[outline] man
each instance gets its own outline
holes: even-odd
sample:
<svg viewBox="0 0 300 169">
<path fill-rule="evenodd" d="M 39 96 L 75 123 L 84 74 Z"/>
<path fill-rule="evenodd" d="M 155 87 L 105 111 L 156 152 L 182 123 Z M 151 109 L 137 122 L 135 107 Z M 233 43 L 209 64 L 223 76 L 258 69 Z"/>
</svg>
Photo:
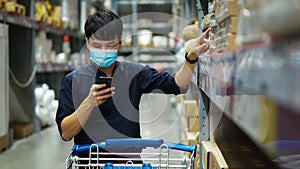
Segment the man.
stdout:
<svg viewBox="0 0 300 169">
<path fill-rule="evenodd" d="M 123 26 L 122 22 L 117 15 L 108 10 L 100 10 L 87 18 L 85 25 L 86 44 L 91 62 L 86 65 L 77 69 L 65 76 L 62 82 L 59 97 L 59 106 L 56 116 L 56 120 L 62 139 L 68 141 L 74 138 L 74 144 L 88 144 L 96 142 L 100 142 L 110 138 L 140 138 L 139 113 L 139 105 L 141 97 L 143 93 L 157 92 L 169 94 L 180 94 L 186 90 L 193 74 L 196 63 L 199 55 L 209 49 L 204 37 L 208 34 L 209 30 L 199 37 L 186 54 L 186 60 L 180 69 L 176 74 L 171 74 L 167 72 L 158 72 L 148 66 L 144 66 L 134 63 L 120 62 L 116 61 L 118 49 L 121 47 Z M 104 84 L 96 84 L 100 76 L 112 77 L 112 87 L 106 89 Z"/>
</svg>

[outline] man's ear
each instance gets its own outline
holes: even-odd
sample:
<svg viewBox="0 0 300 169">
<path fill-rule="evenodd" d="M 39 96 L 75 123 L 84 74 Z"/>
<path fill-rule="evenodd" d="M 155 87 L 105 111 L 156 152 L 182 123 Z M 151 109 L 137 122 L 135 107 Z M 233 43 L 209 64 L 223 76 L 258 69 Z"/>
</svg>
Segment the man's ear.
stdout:
<svg viewBox="0 0 300 169">
<path fill-rule="evenodd" d="M 86 36 L 85 41 L 86 39 L 86 44 L 88 44 L 88 38 Z"/>
</svg>

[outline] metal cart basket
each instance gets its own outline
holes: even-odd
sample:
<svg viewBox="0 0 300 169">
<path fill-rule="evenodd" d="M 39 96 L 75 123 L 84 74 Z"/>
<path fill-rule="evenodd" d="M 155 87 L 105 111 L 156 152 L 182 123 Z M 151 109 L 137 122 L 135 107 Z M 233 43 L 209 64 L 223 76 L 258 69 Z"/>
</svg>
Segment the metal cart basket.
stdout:
<svg viewBox="0 0 300 169">
<path fill-rule="evenodd" d="M 173 168 L 191 168 L 193 169 L 193 165 L 196 154 L 197 146 L 195 145 L 190 146 L 188 145 L 173 143 L 166 143 L 161 139 L 108 139 L 104 142 L 86 145 L 74 145 L 69 155 L 66 160 L 66 169 L 131 169 L 129 168 L 138 169 Z M 88 157 L 80 157 L 77 155 L 81 152 L 88 152 Z M 151 152 L 137 151 L 132 151 L 130 150 L 144 149 L 151 149 Z M 174 157 L 174 153 L 172 154 L 174 151 L 180 154 L 179 157 Z M 105 155 L 113 155 L 113 158 L 106 158 Z M 110 151 L 100 151 L 104 149 Z"/>
</svg>

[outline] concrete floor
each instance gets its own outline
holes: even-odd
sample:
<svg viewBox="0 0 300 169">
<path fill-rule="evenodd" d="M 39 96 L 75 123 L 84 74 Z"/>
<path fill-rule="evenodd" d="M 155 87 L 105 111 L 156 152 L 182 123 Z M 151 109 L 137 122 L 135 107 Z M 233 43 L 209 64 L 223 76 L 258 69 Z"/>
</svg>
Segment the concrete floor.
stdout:
<svg viewBox="0 0 300 169">
<path fill-rule="evenodd" d="M 66 142 L 62 141 L 58 133 L 56 126 L 53 126 L 32 135 L 27 138 L 18 141 L 9 149 L 0 154 L 0 163 L 1 169 L 15 169 L 19 168 L 26 169 L 54 169 L 65 168 L 65 160 L 74 142 Z M 173 96 L 161 95 L 144 95 L 140 106 L 141 110 L 141 130 L 143 138 L 161 138 L 166 141 L 179 143 L 181 138 L 180 137 L 181 118 L 176 109 L 170 100 L 175 98 Z"/>
</svg>

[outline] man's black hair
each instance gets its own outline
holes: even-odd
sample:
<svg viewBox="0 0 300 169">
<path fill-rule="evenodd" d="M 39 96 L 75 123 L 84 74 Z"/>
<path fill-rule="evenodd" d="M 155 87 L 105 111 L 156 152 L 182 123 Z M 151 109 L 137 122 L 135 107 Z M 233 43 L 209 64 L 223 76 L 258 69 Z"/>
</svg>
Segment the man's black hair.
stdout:
<svg viewBox="0 0 300 169">
<path fill-rule="evenodd" d="M 88 16 L 88 17 L 85 23 L 85 35 L 88 39 L 93 35 L 96 39 L 103 40 L 111 40 L 116 38 L 116 35 L 120 41 L 121 38 L 123 29 L 123 24 L 121 20 L 118 15 L 117 15 L 111 11 L 106 9 L 101 9 L 103 10 L 99 10 L 93 14 Z"/>
</svg>

